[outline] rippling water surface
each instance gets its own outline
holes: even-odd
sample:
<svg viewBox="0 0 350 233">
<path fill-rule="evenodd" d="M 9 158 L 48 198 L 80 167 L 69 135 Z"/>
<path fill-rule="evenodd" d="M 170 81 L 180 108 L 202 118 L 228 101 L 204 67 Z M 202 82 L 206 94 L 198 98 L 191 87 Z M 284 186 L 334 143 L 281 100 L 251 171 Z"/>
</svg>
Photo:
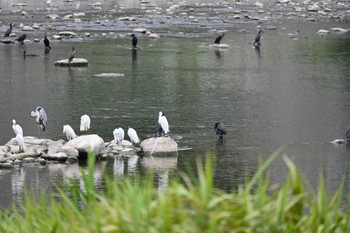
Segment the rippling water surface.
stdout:
<svg viewBox="0 0 350 233">
<path fill-rule="evenodd" d="M 259 153 L 266 158 L 279 147 L 285 146 L 284 153 L 296 163 L 313 185 L 317 185 L 319 172 L 323 170 L 333 192 L 343 177 L 349 178 L 349 161 L 350 151 L 343 146 L 335 146 L 328 142 L 338 138 L 344 138 L 345 130 L 350 124 L 350 64 L 349 34 L 319 37 L 314 34 L 321 26 L 330 27 L 335 25 L 318 25 L 314 23 L 301 23 L 297 25 L 280 25 L 277 30 L 265 31 L 261 48 L 257 50 L 247 43 L 255 37 L 256 27 L 250 27 L 247 32 L 239 32 L 239 28 L 229 28 L 223 42 L 230 45 L 231 49 L 217 50 L 208 47 L 216 35 L 200 34 L 195 38 L 181 37 L 163 37 L 159 40 L 151 40 L 139 35 L 139 45 L 142 49 L 135 51 L 130 50 L 130 38 L 114 39 L 103 39 L 92 41 L 67 40 L 63 42 L 52 42 L 52 51 L 45 53 L 42 43 L 0 45 L 0 143 L 4 144 L 14 136 L 11 126 L 13 117 L 23 127 L 24 134 L 53 139 L 64 139 L 61 126 L 69 124 L 78 131 L 81 114 L 89 114 L 92 121 L 90 132 L 98 134 L 106 141 L 112 140 L 112 132 L 115 127 L 135 128 L 143 140 L 151 135 L 160 110 L 166 114 L 170 125 L 171 135 L 177 137 L 180 150 L 177 158 L 163 158 L 156 161 L 147 158 L 113 159 L 97 164 L 96 187 L 103 187 L 103 175 L 107 174 L 118 179 L 142 170 L 156 170 L 159 187 L 165 187 L 170 177 L 175 175 L 175 171 L 184 168 L 188 162 L 194 168 L 197 155 L 203 158 L 206 152 L 212 149 L 218 151 L 215 178 L 216 186 L 229 191 L 241 184 L 246 176 L 256 171 Z M 8 207 L 12 200 L 19 200 L 23 198 L 24 183 L 34 193 L 43 187 L 50 188 L 69 177 L 80 178 L 78 165 L 53 164 L 45 166 L 26 166 L 12 170 L 0 170 L 0 207 Z M 66 58 L 72 46 L 76 48 L 76 56 L 88 59 L 90 65 L 86 68 L 66 68 L 53 66 L 55 61 Z M 44 134 L 40 133 L 29 112 L 39 105 L 45 107 L 49 120 L 47 130 Z M 268 170 L 274 183 L 280 182 L 286 177 L 287 167 L 279 157 Z M 230 130 L 222 142 L 218 141 L 213 129 L 213 123 L 221 120 Z M 300 30 L 299 40 L 293 40 L 286 35 L 297 28 Z M 115 73 L 124 74 L 117 77 L 94 77 L 100 73 Z M 40 56 L 23 58 L 23 48 L 29 53 L 34 53 Z M 288 30 L 280 30 L 284 26 Z"/>
</svg>

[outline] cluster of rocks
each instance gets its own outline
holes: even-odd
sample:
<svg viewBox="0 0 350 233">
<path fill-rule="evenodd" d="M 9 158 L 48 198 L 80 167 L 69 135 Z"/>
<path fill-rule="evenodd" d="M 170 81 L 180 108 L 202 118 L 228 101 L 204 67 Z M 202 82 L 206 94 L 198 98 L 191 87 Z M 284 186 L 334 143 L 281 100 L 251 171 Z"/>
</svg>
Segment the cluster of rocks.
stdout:
<svg viewBox="0 0 350 233">
<path fill-rule="evenodd" d="M 72 164 L 76 163 L 81 159 L 85 159 L 88 152 L 91 152 L 101 159 L 105 159 L 111 156 L 116 156 L 135 155 L 140 149 L 133 146 L 131 142 L 125 140 L 119 145 L 113 142 L 105 143 L 102 138 L 95 134 L 83 135 L 67 142 L 61 139 L 56 141 L 49 139 L 40 139 L 35 137 L 27 136 L 24 137 L 26 148 L 25 152 L 19 152 L 19 147 L 16 143 L 11 141 L 0 147 L 0 168 L 11 168 L 17 165 L 21 165 L 27 163 L 35 163 L 43 165 L 50 163 L 65 163 Z"/>
<path fill-rule="evenodd" d="M 143 141 L 140 145 L 141 148 L 135 147 L 130 141 L 124 140 L 121 143 L 117 144 L 113 141 L 109 142 L 105 142 L 102 138 L 95 134 L 88 135 L 81 135 L 67 142 L 61 139 L 56 141 L 49 139 L 41 139 L 25 135 L 24 140 L 26 148 L 25 152 L 19 152 L 19 146 L 16 142 L 11 141 L 0 147 L 0 168 L 12 168 L 17 165 L 32 163 L 44 165 L 48 163 L 61 163 L 72 164 L 76 163 L 80 160 L 86 159 L 88 151 L 95 155 L 99 159 L 105 159 L 118 156 L 126 157 L 143 154 L 147 155 L 152 154 L 177 154 L 178 149 L 177 144 L 174 140 L 169 137 L 150 138 Z"/>
<path fill-rule="evenodd" d="M 127 31 L 132 31 L 151 38 L 159 38 L 159 35 L 152 33 L 150 29 L 159 30 L 164 34 L 169 33 L 177 26 L 183 26 L 200 28 L 213 27 L 217 26 L 222 28 L 242 22 L 243 23 L 251 22 L 266 23 L 281 19 L 305 21 L 316 21 L 333 19 L 336 20 L 342 20 L 350 17 L 350 2 L 346 1 L 338 1 L 324 0 L 320 1 L 304 0 L 277 0 L 273 1 L 259 0 L 254 1 L 221 1 L 216 3 L 190 4 L 186 1 L 173 2 L 166 5 L 158 5 L 145 1 L 140 1 L 140 9 L 128 9 L 121 5 L 107 5 L 100 2 L 95 2 L 88 5 L 93 9 L 85 12 L 73 12 L 67 8 L 66 10 L 59 9 L 53 5 L 31 12 L 36 15 L 37 22 L 33 23 L 31 16 L 27 24 L 23 23 L 15 22 L 15 29 L 35 34 L 51 31 L 48 39 L 59 40 L 67 38 L 84 39 L 99 38 L 103 37 L 112 38 L 122 38 L 128 36 Z M 15 10 L 10 13 L 20 14 L 24 16 L 29 14 L 22 9 L 31 7 L 24 4 L 19 3 L 15 6 L 20 8 L 20 11 Z M 34 42 L 38 42 L 41 40 L 35 37 Z M 17 32 L 13 32 L 11 36 L 15 37 Z M 150 28 L 146 30 L 143 28 L 145 25 Z M 21 17 L 24 21 L 27 17 Z M 177 35 L 182 35 L 179 31 Z M 31 41 L 28 36 L 27 41 Z"/>
</svg>

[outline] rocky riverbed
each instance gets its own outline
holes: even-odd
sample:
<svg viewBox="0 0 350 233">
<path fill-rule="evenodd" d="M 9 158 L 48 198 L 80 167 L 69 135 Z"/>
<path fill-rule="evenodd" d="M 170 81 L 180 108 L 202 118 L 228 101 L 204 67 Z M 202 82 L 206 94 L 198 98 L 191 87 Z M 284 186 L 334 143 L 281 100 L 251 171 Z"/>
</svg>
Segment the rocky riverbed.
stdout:
<svg viewBox="0 0 350 233">
<path fill-rule="evenodd" d="M 58 41 L 72 40 L 79 41 L 106 38 L 126 38 L 130 33 L 135 32 L 150 38 L 158 38 L 163 36 L 196 37 L 200 31 L 203 35 L 234 26 L 245 30 L 247 24 L 252 24 L 263 28 L 272 30 L 277 29 L 275 25 L 282 20 L 295 21 L 341 21 L 348 20 L 350 15 L 350 3 L 346 1 L 333 1 L 329 0 L 317 1 L 276 0 L 274 1 L 240 1 L 232 2 L 224 1 L 213 4 L 202 3 L 190 4 L 185 1 L 159 6 L 146 1 L 136 9 L 129 9 L 121 5 L 107 5 L 97 1 L 92 3 L 84 10 L 72 3 L 64 6 L 60 6 L 50 3 L 34 9 L 30 4 L 22 3 L 17 3 L 1 11 L 1 31 L 5 31 L 11 21 L 15 24 L 11 37 L 15 38 L 23 33 L 27 34 L 26 42 L 40 42 L 46 32 L 50 40 Z"/>
<path fill-rule="evenodd" d="M 92 152 L 99 159 L 107 159 L 107 157 L 114 157 L 118 156 L 125 157 L 138 154 L 141 150 L 140 148 L 136 147 L 130 142 L 124 139 L 121 143 L 117 144 L 113 141 L 105 143 L 103 139 L 97 135 L 91 134 L 93 135 L 83 135 L 67 142 L 61 139 L 56 141 L 49 139 L 42 139 L 25 135 L 24 140 L 26 148 L 25 152 L 20 152 L 18 144 L 14 141 L 10 141 L 4 145 L 0 147 L 0 168 L 12 168 L 17 165 L 19 166 L 25 163 L 34 163 L 44 165 L 48 163 L 63 163 L 72 164 L 76 163 L 81 159 L 85 159 L 87 152 Z"/>
</svg>

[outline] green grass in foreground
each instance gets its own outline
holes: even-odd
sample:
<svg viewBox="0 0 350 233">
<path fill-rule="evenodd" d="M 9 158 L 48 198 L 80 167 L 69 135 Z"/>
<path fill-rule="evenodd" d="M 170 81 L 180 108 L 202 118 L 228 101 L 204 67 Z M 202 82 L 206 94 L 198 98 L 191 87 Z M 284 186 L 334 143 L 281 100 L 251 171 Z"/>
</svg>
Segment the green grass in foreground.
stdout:
<svg viewBox="0 0 350 233">
<path fill-rule="evenodd" d="M 317 191 L 313 195 L 306 191 L 300 178 L 300 174 L 293 163 L 286 156 L 284 159 L 289 169 L 289 174 L 285 183 L 279 188 L 273 192 L 269 191 L 270 186 L 269 180 L 263 173 L 272 161 L 279 155 L 277 151 L 263 164 L 250 181 L 233 193 L 228 194 L 213 187 L 213 167 L 212 156 L 208 154 L 205 165 L 198 163 L 198 179 L 195 181 L 186 176 L 182 177 L 183 181 L 174 181 L 161 194 L 154 188 L 153 177 L 141 177 L 136 181 L 127 180 L 121 184 L 117 182 L 107 181 L 106 193 L 97 193 L 93 186 L 94 164 L 94 159 L 89 159 L 89 171 L 84 176 L 85 190 L 81 190 L 77 184 L 71 184 L 69 196 L 61 191 L 59 202 L 52 197 L 44 197 L 39 200 L 27 198 L 21 210 L 13 209 L 0 214 L 0 232 L 25 232 L 33 233 L 46 232 L 133 232 L 137 233 L 148 232 L 180 233 L 189 232 L 199 233 L 206 232 L 261 232 L 265 233 L 284 232 L 320 232 L 331 233 L 350 232 L 350 214 L 344 199 L 342 185 L 333 196 L 329 196 L 326 190 L 324 179 L 320 175 L 320 184 Z"/>
</svg>

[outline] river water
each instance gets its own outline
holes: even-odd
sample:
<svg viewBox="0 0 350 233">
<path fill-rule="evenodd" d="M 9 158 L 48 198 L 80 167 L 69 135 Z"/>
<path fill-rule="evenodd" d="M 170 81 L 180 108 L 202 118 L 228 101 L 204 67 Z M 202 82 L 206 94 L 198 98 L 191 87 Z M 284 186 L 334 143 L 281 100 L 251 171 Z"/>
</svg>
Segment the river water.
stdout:
<svg viewBox="0 0 350 233">
<path fill-rule="evenodd" d="M 152 40 L 138 34 L 140 51 L 130 50 L 131 43 L 130 38 L 102 38 L 92 40 L 66 39 L 62 41 L 51 41 L 52 50 L 45 54 L 42 43 L 0 45 L 0 143 L 4 144 L 14 136 L 11 125 L 13 117 L 22 127 L 25 135 L 54 139 L 65 139 L 62 130 L 63 124 L 69 124 L 78 132 L 80 116 L 84 114 L 90 115 L 92 123 L 89 133 L 96 133 L 106 141 L 113 140 L 112 132 L 117 127 L 134 127 L 142 140 L 152 135 L 159 111 L 163 111 L 167 116 L 170 126 L 170 135 L 176 138 L 180 149 L 178 157 L 113 159 L 98 163 L 96 170 L 96 188 L 103 188 L 103 176 L 108 175 L 120 179 L 126 176 L 132 176 L 140 171 L 156 171 L 159 188 L 164 188 L 177 171 L 182 170 L 188 165 L 195 167 L 197 157 L 205 158 L 205 153 L 212 150 L 217 154 L 215 177 L 215 185 L 228 192 L 243 183 L 245 178 L 256 171 L 259 155 L 265 158 L 282 146 L 286 155 L 294 162 L 313 186 L 317 186 L 319 173 L 323 170 L 331 192 L 335 190 L 344 176 L 346 181 L 345 189 L 349 190 L 349 166 L 350 150 L 341 145 L 335 146 L 329 141 L 345 137 L 346 128 L 350 125 L 350 55 L 349 34 L 333 34 L 318 37 L 315 33 L 319 28 L 344 27 L 348 25 L 331 22 L 323 23 L 311 22 L 287 23 L 278 23 L 277 30 L 265 30 L 261 50 L 256 50 L 248 42 L 253 40 L 257 31 L 256 25 L 228 27 L 222 43 L 230 44 L 231 48 L 223 50 L 215 50 L 208 46 L 217 35 L 203 28 L 195 33 L 181 33 Z M 79 165 L 51 164 L 45 166 L 27 165 L 10 170 L 0 170 L 0 208 L 9 207 L 13 201 L 22 200 L 25 187 L 36 194 L 43 188 L 50 190 L 70 177 L 80 180 Z M 73 45 L 76 50 L 76 56 L 88 59 L 90 65 L 86 68 L 66 68 L 53 66 L 56 60 L 65 59 Z M 45 108 L 49 119 L 46 133 L 41 133 L 29 113 L 39 105 Z M 280 156 L 268 169 L 273 183 L 283 182 L 288 170 Z M 212 127 L 217 120 L 223 122 L 229 130 L 223 141 L 218 141 Z M 100 73 L 118 73 L 118 77 L 94 77 Z M 290 38 L 287 34 L 299 29 L 298 40 Z M 23 49 L 39 56 L 23 58 Z"/>
</svg>

